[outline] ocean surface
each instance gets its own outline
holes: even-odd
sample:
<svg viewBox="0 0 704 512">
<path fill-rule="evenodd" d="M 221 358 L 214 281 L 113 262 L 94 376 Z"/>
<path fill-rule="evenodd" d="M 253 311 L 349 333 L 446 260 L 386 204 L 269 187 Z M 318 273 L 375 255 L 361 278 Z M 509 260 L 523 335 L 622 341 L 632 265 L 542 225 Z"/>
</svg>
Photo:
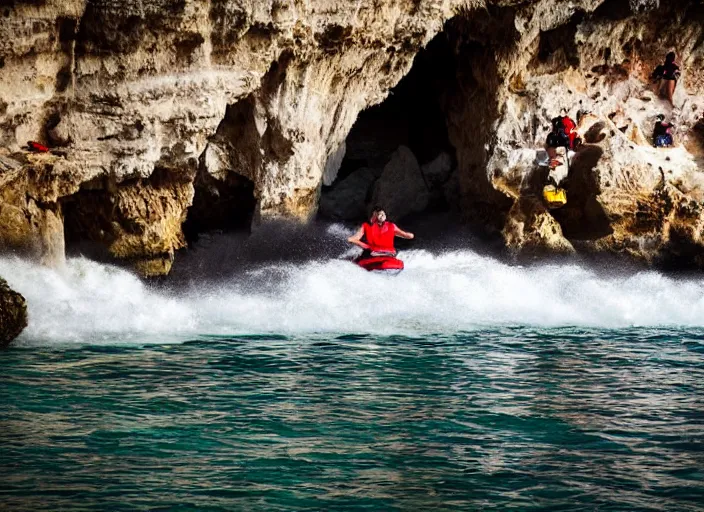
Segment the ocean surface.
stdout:
<svg viewBox="0 0 704 512">
<path fill-rule="evenodd" d="M 369 274 L 340 259 L 251 266 L 238 275 L 172 287 L 145 284 L 126 271 L 78 258 L 59 270 L 44 269 L 16 259 L 0 259 L 0 274 L 28 299 L 30 324 L 11 349 L 0 352 L 0 502 L 3 510 L 217 511 L 337 510 L 704 511 L 704 279 L 669 277 L 655 272 L 603 273 L 578 265 L 513 266 L 469 251 L 443 252 L 406 251 L 406 271 L 395 277 Z"/>
</svg>

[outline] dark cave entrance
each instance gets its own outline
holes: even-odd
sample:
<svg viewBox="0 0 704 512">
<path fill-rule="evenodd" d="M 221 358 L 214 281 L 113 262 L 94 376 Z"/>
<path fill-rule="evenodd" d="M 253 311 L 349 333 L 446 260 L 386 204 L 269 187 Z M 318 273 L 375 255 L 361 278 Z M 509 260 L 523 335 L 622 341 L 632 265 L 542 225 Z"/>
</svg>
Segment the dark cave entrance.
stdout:
<svg viewBox="0 0 704 512">
<path fill-rule="evenodd" d="M 365 219 L 375 200 L 383 204 L 395 218 L 413 213 L 444 211 L 449 208 L 446 191 L 457 164 L 455 150 L 448 135 L 447 122 L 443 107 L 448 84 L 455 81 L 455 57 L 447 32 L 440 32 L 415 58 L 411 69 L 391 91 L 389 95 L 382 103 L 368 108 L 360 113 L 346 140 L 346 153 L 334 182 L 322 188 L 319 216 L 327 220 L 357 221 Z M 398 182 L 398 194 L 412 197 L 395 199 L 387 197 L 394 181 Z M 395 175 L 385 167 L 393 160 L 397 161 Z M 396 204 L 408 201 L 414 203 L 410 209 Z M 423 198 L 418 199 L 418 195 L 428 196 Z"/>
<path fill-rule="evenodd" d="M 108 190 L 112 188 L 106 179 L 99 178 L 83 184 L 77 193 L 61 199 L 61 207 L 63 216 L 65 247 L 66 256 L 83 256 L 96 261 L 114 263 L 114 259 L 109 255 L 108 246 L 112 240 L 114 200 Z"/>
<path fill-rule="evenodd" d="M 224 118 L 201 158 L 194 183 L 195 192 L 192 206 L 188 209 L 187 218 L 183 225 L 184 234 L 188 243 L 197 242 L 201 234 L 209 232 L 249 232 L 256 207 L 254 183 L 245 176 L 249 170 L 256 168 L 259 164 L 259 153 L 251 150 L 261 144 L 256 130 L 254 116 L 254 98 L 249 96 L 228 107 Z"/>
<path fill-rule="evenodd" d="M 430 161 L 443 151 L 454 152 L 448 136 L 442 101 L 447 82 L 455 80 L 455 61 L 446 33 L 442 32 L 434 38 L 427 46 L 416 55 L 412 68 L 391 91 L 384 101 L 361 112 L 347 139 L 347 153 L 338 177 L 343 176 L 345 163 L 350 170 L 356 165 L 383 165 L 393 151 L 400 145 L 405 145 L 412 151 L 421 165 Z"/>
<path fill-rule="evenodd" d="M 578 28 L 584 17 L 584 12 L 578 11 L 571 18 L 569 22 L 554 29 L 540 32 L 537 52 L 528 64 L 528 68 L 535 74 L 547 73 L 555 73 L 566 70 L 571 67 L 579 67 L 579 54 L 575 39 Z M 605 62 L 609 57 L 605 55 Z"/>
<path fill-rule="evenodd" d="M 217 231 L 222 232 L 249 232 L 256 204 L 256 200 L 254 196 L 254 185 L 252 181 L 234 172 L 228 172 L 224 180 L 217 180 L 200 171 L 195 182 L 195 193 L 192 206 L 189 208 L 186 220 L 183 225 L 184 234 L 188 242 L 197 242 L 200 234 Z"/>
</svg>

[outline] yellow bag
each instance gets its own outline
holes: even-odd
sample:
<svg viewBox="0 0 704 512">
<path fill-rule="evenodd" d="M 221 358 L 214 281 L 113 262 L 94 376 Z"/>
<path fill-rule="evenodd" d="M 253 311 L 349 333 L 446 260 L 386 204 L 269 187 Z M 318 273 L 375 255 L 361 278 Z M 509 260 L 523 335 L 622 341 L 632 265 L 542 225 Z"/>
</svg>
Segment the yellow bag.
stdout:
<svg viewBox="0 0 704 512">
<path fill-rule="evenodd" d="M 563 188 L 556 187 L 553 185 L 548 185 L 543 188 L 543 196 L 549 208 L 558 208 L 565 205 L 567 201 L 566 192 Z"/>
</svg>

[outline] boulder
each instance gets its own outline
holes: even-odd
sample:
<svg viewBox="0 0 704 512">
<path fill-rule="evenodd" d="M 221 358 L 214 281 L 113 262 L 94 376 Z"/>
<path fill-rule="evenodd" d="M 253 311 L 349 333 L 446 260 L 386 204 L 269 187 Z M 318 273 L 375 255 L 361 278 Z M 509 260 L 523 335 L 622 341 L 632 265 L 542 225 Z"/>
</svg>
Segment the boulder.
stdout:
<svg viewBox="0 0 704 512">
<path fill-rule="evenodd" d="M 447 182 L 450 177 L 452 169 L 452 158 L 447 152 L 441 152 L 435 159 L 423 165 L 421 168 L 425 181 L 430 189 L 437 189 Z"/>
<path fill-rule="evenodd" d="M 396 222 L 411 213 L 421 212 L 428 206 L 429 192 L 418 162 L 410 149 L 404 146 L 399 146 L 385 167 L 380 178 L 375 184 L 372 204 L 381 206 L 385 209 L 390 220 Z"/>
<path fill-rule="evenodd" d="M 8 346 L 22 331 L 27 325 L 27 311 L 25 299 L 22 295 L 12 290 L 2 278 L 0 278 L 0 347 L 3 348 Z"/>
<path fill-rule="evenodd" d="M 331 190 L 322 195 L 320 201 L 320 213 L 325 217 L 336 220 L 357 220 L 367 217 L 367 199 L 369 190 L 380 174 L 378 170 L 367 168 L 362 168 L 353 172 L 334 186 Z"/>
</svg>

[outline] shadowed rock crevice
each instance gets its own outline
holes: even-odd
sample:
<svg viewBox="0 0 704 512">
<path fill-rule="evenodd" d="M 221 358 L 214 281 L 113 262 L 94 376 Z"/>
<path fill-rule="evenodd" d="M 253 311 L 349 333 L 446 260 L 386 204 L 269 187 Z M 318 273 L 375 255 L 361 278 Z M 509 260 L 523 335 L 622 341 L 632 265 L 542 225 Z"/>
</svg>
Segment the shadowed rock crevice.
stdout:
<svg viewBox="0 0 704 512">
<path fill-rule="evenodd" d="M 630 0 L 605 0 L 596 8 L 592 14 L 591 18 L 595 20 L 621 21 L 633 16 L 633 11 Z"/>
<path fill-rule="evenodd" d="M 193 204 L 189 209 L 186 220 L 183 227 L 188 243 L 196 242 L 201 234 L 213 231 L 229 232 L 236 231 L 248 232 L 252 223 L 256 202 L 254 195 L 254 185 L 252 181 L 234 172 L 227 172 L 222 179 L 217 179 L 206 172 L 200 170 L 194 183 L 195 189 Z"/>
<path fill-rule="evenodd" d="M 704 265 L 704 260 L 702 256 L 703 248 L 700 244 L 693 243 L 689 234 L 685 232 L 672 231 L 670 234 L 670 240 L 666 247 L 657 256 L 654 262 L 657 267 L 663 270 L 676 272 L 700 270 Z"/>
<path fill-rule="evenodd" d="M 686 145 L 687 149 L 693 156 L 697 162 L 700 168 L 704 168 L 704 116 L 692 128 L 689 132 Z"/>
<path fill-rule="evenodd" d="M 513 203 L 495 182 L 506 169 L 507 161 L 495 158 L 497 142 L 497 126 L 505 112 L 504 96 L 512 75 L 507 64 L 516 50 L 521 35 L 516 31 L 514 20 L 516 13 L 512 7 L 495 7 L 484 11 L 473 12 L 462 16 L 456 16 L 447 22 L 446 29 L 453 44 L 455 65 L 455 79 L 450 82 L 445 97 L 444 110 L 447 116 L 450 139 L 457 152 L 459 205 L 464 220 L 490 233 L 495 233 L 503 227 L 506 215 Z"/>
<path fill-rule="evenodd" d="M 554 211 L 553 215 L 559 223 L 566 238 L 570 240 L 595 240 L 611 234 L 613 230 L 610 225 L 610 221 L 599 201 L 598 197 L 601 192 L 596 167 L 604 152 L 602 148 L 594 145 L 586 145 L 581 147 L 572 160 L 567 178 L 561 185 L 567 190 L 568 203 L 563 207 Z"/>
<path fill-rule="evenodd" d="M 416 157 L 420 166 L 429 162 L 442 152 L 451 153 L 455 150 L 449 140 L 443 106 L 445 92 L 454 78 L 454 58 L 448 35 L 443 31 L 417 54 L 410 71 L 389 94 L 384 101 L 361 112 L 346 140 L 347 150 L 343 166 L 348 168 L 351 162 L 360 162 L 369 167 L 383 166 L 394 151 L 401 145 L 408 147 Z M 342 170 L 337 177 L 344 178 L 346 173 Z"/>
<path fill-rule="evenodd" d="M 78 192 L 62 200 L 65 238 L 69 254 L 81 254 L 105 261 L 120 261 L 132 265 L 144 276 L 162 275 L 168 273 L 176 250 L 185 247 L 182 225 L 186 218 L 186 211 L 193 199 L 192 176 L 178 174 L 160 167 L 147 179 L 140 178 L 117 183 L 109 179 L 100 179 L 84 184 Z"/>
<path fill-rule="evenodd" d="M 69 17 L 60 17 L 57 21 L 57 28 L 59 35 L 59 44 L 61 53 L 65 56 L 65 61 L 57 73 L 56 78 L 56 93 L 64 93 L 72 83 L 74 60 L 74 45 L 77 27 L 77 20 Z"/>
<path fill-rule="evenodd" d="M 543 31 L 540 33 L 537 52 L 529 64 L 529 68 L 532 73 L 551 73 L 564 71 L 571 67 L 579 67 L 579 55 L 575 38 L 578 28 L 585 15 L 583 11 L 578 11 L 573 15 L 568 23 L 552 30 Z"/>
<path fill-rule="evenodd" d="M 194 183 L 194 196 L 193 205 L 189 208 L 184 230 L 187 240 L 194 242 L 198 240 L 200 234 L 216 230 L 220 231 L 249 230 L 253 219 L 256 203 L 254 181 L 262 162 L 262 132 L 270 132 L 263 118 L 257 119 L 257 101 L 255 95 L 249 95 L 238 102 L 227 107 L 225 116 L 200 159 L 199 167 Z"/>
<path fill-rule="evenodd" d="M 257 107 L 255 95 L 249 95 L 236 103 L 227 106 L 226 113 L 215 134 L 210 140 L 202 158 L 201 168 L 217 179 L 223 179 L 228 172 L 234 172 L 244 177 L 254 179 L 262 162 L 262 152 L 260 148 L 262 135 L 261 131 L 266 131 L 266 122 L 261 117 L 257 118 Z"/>
</svg>

